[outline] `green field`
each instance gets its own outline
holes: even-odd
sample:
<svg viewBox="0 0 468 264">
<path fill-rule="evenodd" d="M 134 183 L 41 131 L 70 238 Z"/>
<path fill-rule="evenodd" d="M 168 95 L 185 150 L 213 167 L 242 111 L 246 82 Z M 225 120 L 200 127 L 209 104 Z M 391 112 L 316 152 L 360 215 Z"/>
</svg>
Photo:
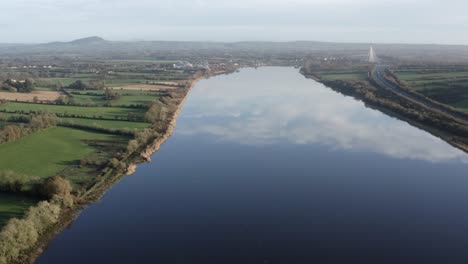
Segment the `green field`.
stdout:
<svg viewBox="0 0 468 264">
<path fill-rule="evenodd" d="M 409 69 L 403 68 L 396 70 L 396 74 L 399 79 L 405 81 L 411 89 L 418 90 L 440 89 L 449 88 L 460 84 L 464 85 L 468 84 L 468 71 L 458 71 L 438 69 L 423 68 L 419 69 L 420 70 L 412 68 Z"/>
<path fill-rule="evenodd" d="M 398 71 L 397 74 L 399 78 L 405 81 L 429 80 L 453 79 L 456 78 L 468 78 L 468 72 L 461 71 L 457 72 L 446 71 L 444 72 L 433 72 L 429 73 L 410 71 Z"/>
<path fill-rule="evenodd" d="M 91 105 L 102 106 L 106 104 L 110 104 L 116 106 L 142 105 L 146 105 L 150 102 L 157 100 L 159 98 L 158 93 L 150 93 L 143 91 L 133 91 L 119 90 L 115 90 L 114 93 L 122 94 L 120 98 L 116 100 L 106 100 L 102 92 L 101 95 L 92 95 L 83 93 L 81 94 L 73 94 L 73 100 L 75 104 Z M 99 93 L 98 91 L 94 93 Z"/>
<path fill-rule="evenodd" d="M 401 68 L 396 71 L 396 74 L 399 79 L 404 81 L 409 88 L 426 96 L 432 99 L 459 109 L 468 113 L 468 71 L 448 69 L 433 68 L 427 67 L 415 68 Z"/>
<path fill-rule="evenodd" d="M 92 154 L 99 149 L 95 145 L 104 144 L 115 144 L 119 143 L 124 146 L 129 139 L 122 137 L 112 135 L 89 132 L 81 130 L 61 127 L 57 127 L 41 131 L 23 138 L 17 141 L 4 144 L 0 147 L 0 168 L 3 170 L 11 170 L 21 174 L 43 177 L 50 177 L 58 174 L 68 166 L 77 164 L 79 160 Z"/>
<path fill-rule="evenodd" d="M 106 79 L 106 86 L 112 87 L 129 85 L 136 84 L 144 84 L 148 81 L 149 82 L 157 82 L 160 80 L 156 79 L 152 79 L 134 78 L 120 78 L 116 79 Z"/>
<path fill-rule="evenodd" d="M 12 194 L 0 193 L 0 228 L 4 226 L 8 221 L 9 219 L 14 218 L 21 218 L 28 209 L 31 206 L 35 205 L 38 201 L 34 199 L 27 197 L 19 195 Z"/>
<path fill-rule="evenodd" d="M 44 78 L 44 80 L 48 80 L 57 83 L 61 83 L 65 86 L 67 86 L 73 83 L 78 80 L 80 80 L 84 82 L 87 82 L 93 80 L 93 78 L 81 78 L 77 77 L 79 78 Z"/>
<path fill-rule="evenodd" d="M 73 102 L 76 104 L 89 105 L 93 105 L 102 106 L 110 102 L 112 101 L 107 100 L 102 96 L 104 95 L 98 96 L 94 95 L 78 94 L 80 95 L 74 94 L 73 95 Z"/>
<path fill-rule="evenodd" d="M 148 103 L 156 101 L 158 98 L 159 97 L 149 96 L 139 96 L 136 95 L 132 96 L 121 96 L 118 100 L 114 100 L 112 101 L 112 105 L 125 105 L 123 106 L 130 105 L 147 105 Z"/>
<path fill-rule="evenodd" d="M 149 123 L 139 122 L 133 122 L 113 120 L 97 120 L 93 119 L 77 118 L 61 118 L 61 120 L 76 124 L 82 125 L 93 126 L 97 126 L 105 128 L 118 129 L 125 129 L 123 128 L 132 129 L 143 129 L 149 127 L 150 125 Z"/>
<path fill-rule="evenodd" d="M 81 107 L 77 106 L 55 105 L 37 104 L 31 103 L 27 103 L 7 102 L 9 103 L 0 104 L 0 110 L 5 110 L 11 112 L 11 111 L 19 113 L 27 113 L 31 111 L 46 111 L 57 114 L 61 115 L 65 114 L 70 115 L 93 117 L 116 119 L 120 118 L 123 119 L 127 117 L 131 113 L 135 114 L 142 119 L 146 109 L 130 108 L 106 107 Z"/>
<path fill-rule="evenodd" d="M 351 73 L 321 73 L 320 75 L 323 80 L 358 80 L 365 79 L 368 77 L 367 72 L 355 72 Z"/>
<path fill-rule="evenodd" d="M 0 127 L 11 124 L 19 127 L 15 130 L 4 131 L 2 135 L 7 143 L 0 144 L 0 171 L 11 171 L 16 173 L 18 178 L 29 177 L 35 180 L 31 182 L 17 182 L 21 189 L 7 185 L 1 187 L 26 193 L 32 197 L 39 194 L 37 188 L 49 178 L 55 176 L 61 176 L 68 180 L 73 188 L 73 195 L 81 202 L 81 198 L 90 199 L 95 197 L 81 196 L 94 186 L 102 184 L 101 188 L 107 187 L 107 176 L 112 177 L 123 172 L 126 163 L 139 160 L 137 151 L 143 147 L 140 140 L 149 140 L 158 135 L 159 122 L 155 124 L 144 122 L 149 103 L 172 95 L 170 91 L 123 90 L 115 87 L 130 85 L 155 83 L 178 80 L 188 80 L 193 72 L 180 69 L 171 69 L 170 65 L 159 66 L 173 62 L 149 59 L 131 59 L 127 60 L 97 59 L 92 57 L 72 55 L 61 60 L 53 56 L 40 56 L 31 60 L 46 60 L 39 65 L 52 65 L 51 67 L 21 68 L 9 69 L 9 74 L 17 79 L 32 78 L 36 91 L 52 91 L 65 89 L 67 95 L 60 98 L 63 104 L 27 103 L 14 101 L 0 102 L 0 120 Z M 10 218 L 21 218 L 30 206 L 37 204 L 38 200 L 17 194 L 8 194 L 0 192 L 0 229 Z M 173 98 L 158 106 L 172 110 L 181 94 L 173 92 Z M 41 112 L 55 113 L 59 119 L 57 126 L 48 126 L 54 124 L 55 117 L 47 114 L 29 121 Z M 82 88 L 87 90 L 71 89 L 67 87 L 79 80 L 88 86 L 74 88 Z M 129 145 L 129 140 L 138 138 L 139 146 Z M 113 88 L 111 95 L 103 87 Z M 24 58 L 20 61 L 11 61 L 15 64 L 23 62 Z M 145 132 L 145 128 L 154 128 Z M 98 195 L 100 190 L 94 190 Z"/>
<path fill-rule="evenodd" d="M 114 93 L 118 93 L 122 95 L 126 95 L 131 96 L 129 95 L 148 96 L 162 96 L 160 95 L 164 93 L 163 92 L 157 91 L 151 91 L 131 90 L 120 89 L 116 88 L 118 89 L 112 89 L 113 94 Z M 78 95 L 87 95 L 92 94 L 95 96 L 104 95 L 104 91 L 102 90 L 97 90 L 79 91 L 67 90 L 70 92 L 74 91 L 73 92 L 73 96 Z"/>
</svg>

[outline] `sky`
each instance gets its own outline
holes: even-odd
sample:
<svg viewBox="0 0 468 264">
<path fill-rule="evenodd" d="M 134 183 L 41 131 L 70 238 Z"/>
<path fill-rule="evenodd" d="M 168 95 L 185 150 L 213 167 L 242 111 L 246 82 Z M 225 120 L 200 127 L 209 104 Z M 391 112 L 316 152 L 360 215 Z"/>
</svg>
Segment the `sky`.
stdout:
<svg viewBox="0 0 468 264">
<path fill-rule="evenodd" d="M 343 42 L 382 43 L 468 44 L 468 17 L 465 12 L 468 8 L 468 1 L 462 0 L 289 0 L 100 0 L 0 0 L 2 12 L 0 16 L 0 43 L 33 43 L 57 41 L 66 41 L 89 36 L 99 36 L 109 40 L 121 40 L 125 41 L 142 40 L 217 41 L 227 42 L 242 41 L 284 41 L 307 40 Z"/>
</svg>

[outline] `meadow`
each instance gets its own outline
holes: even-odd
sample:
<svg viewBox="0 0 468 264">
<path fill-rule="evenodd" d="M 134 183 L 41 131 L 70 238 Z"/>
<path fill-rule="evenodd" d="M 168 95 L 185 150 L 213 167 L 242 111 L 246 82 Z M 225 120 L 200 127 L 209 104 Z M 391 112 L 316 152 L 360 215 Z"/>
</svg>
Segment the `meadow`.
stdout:
<svg viewBox="0 0 468 264">
<path fill-rule="evenodd" d="M 408 88 L 424 95 L 432 99 L 459 109 L 468 113 L 468 70 L 462 67 L 458 68 L 451 67 L 447 68 L 441 67 L 417 66 L 412 67 L 404 67 L 398 68 L 395 72 L 396 76 L 405 83 Z"/>
<path fill-rule="evenodd" d="M 92 107 L 72 106 L 62 105 L 40 104 L 29 103 L 9 102 L 6 103 L 0 104 L 0 111 L 5 111 L 11 113 L 22 113 L 37 112 L 44 111 L 54 113 L 58 115 L 63 115 L 68 116 L 72 115 L 80 117 L 100 118 L 115 119 L 127 119 L 128 114 L 133 114 L 143 121 L 143 116 L 147 109 L 135 108 L 111 107 Z"/>
<path fill-rule="evenodd" d="M 153 83 L 187 80 L 191 74 L 179 69 L 168 70 L 171 61 L 158 65 L 159 61 L 151 60 L 94 60 L 81 62 L 65 60 L 62 64 L 45 69 L 41 68 L 8 68 L 8 73 L 3 75 L 2 84 L 9 79 L 32 80 L 35 92 L 27 93 L 11 92 L 11 89 L 3 89 L 0 98 L 0 134 L 2 142 L 0 146 L 0 172 L 7 172 L 16 177 L 13 183 L 6 175 L 2 184 L 2 190 L 16 193 L 0 192 L 0 229 L 10 218 L 21 218 L 29 207 L 36 205 L 40 199 L 46 199 L 42 187 L 55 176 L 60 176 L 71 184 L 74 199 L 93 199 L 87 195 L 92 191 L 97 193 L 114 177 L 118 178 L 124 174 L 127 166 L 128 158 L 140 159 L 138 152 L 149 142 L 159 135 L 167 120 L 161 121 L 158 107 L 165 109 L 176 106 L 181 94 L 173 84 L 157 86 L 160 91 L 147 91 L 143 89 L 132 89 L 126 90 L 122 87 L 137 85 L 145 85 L 157 87 Z M 38 97 L 43 94 L 52 94 L 57 96 L 49 100 Z M 160 104 L 150 104 L 159 100 Z M 25 193 L 36 198 L 28 198 Z"/>
<path fill-rule="evenodd" d="M 98 119 L 76 118 L 61 118 L 61 120 L 65 122 L 74 124 L 90 126 L 94 126 L 112 129 L 141 129 L 148 128 L 151 124 L 143 122 L 132 122 L 116 120 L 102 120 Z"/>
<path fill-rule="evenodd" d="M 144 105 L 146 105 L 151 102 L 158 100 L 160 97 L 158 93 L 154 92 L 152 94 L 144 91 L 120 90 L 112 90 L 112 93 L 116 93 L 120 95 L 118 99 L 112 100 L 107 100 L 104 96 L 104 92 L 92 93 L 88 93 L 73 94 L 73 102 L 76 104 L 91 105 L 102 106 L 106 105 L 119 106 Z"/>
<path fill-rule="evenodd" d="M 21 174 L 45 178 L 57 175 L 67 167 L 72 165 L 78 167 L 80 159 L 88 157 L 95 152 L 116 147 L 125 148 L 128 138 L 114 135 L 97 133 L 76 129 L 61 127 L 56 127 L 44 130 L 25 137 L 17 141 L 7 143 L 2 145 L 0 149 L 0 167 L 3 170 L 11 170 Z M 110 152 L 107 157 L 110 157 Z M 67 175 L 60 175 L 66 177 Z"/>
</svg>

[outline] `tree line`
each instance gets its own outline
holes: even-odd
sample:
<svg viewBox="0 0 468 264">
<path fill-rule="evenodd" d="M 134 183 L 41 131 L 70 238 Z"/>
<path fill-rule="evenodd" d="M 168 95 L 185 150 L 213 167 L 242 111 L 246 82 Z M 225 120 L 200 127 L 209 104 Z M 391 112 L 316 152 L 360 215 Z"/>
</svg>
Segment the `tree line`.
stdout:
<svg viewBox="0 0 468 264">
<path fill-rule="evenodd" d="M 30 79 L 23 80 L 19 81 L 11 79 L 8 79 L 2 83 L 1 88 L 3 90 L 11 92 L 29 93 L 33 91 L 35 89 L 35 85 L 33 81 Z"/>
<path fill-rule="evenodd" d="M 0 233 L 0 264 L 17 263 L 21 263 L 26 262 L 26 259 L 22 259 L 24 252 L 34 247 L 38 241 L 41 235 L 49 231 L 51 227 L 59 221 L 60 214 L 64 209 L 73 207 L 74 199 L 71 193 L 72 189 L 71 184 L 65 179 L 61 177 L 53 177 L 45 180 L 41 187 L 48 200 L 42 201 L 35 206 L 31 207 L 22 219 L 18 219 L 14 218 L 10 220 Z M 2 178 L 2 174 L 0 174 L 0 181 Z"/>
<path fill-rule="evenodd" d="M 39 130 L 47 128 L 56 126 L 58 123 L 58 119 L 56 115 L 51 113 L 41 113 L 31 117 L 27 120 L 28 122 L 27 124 L 13 125 L 9 125 L 5 126 L 0 129 L 0 144 L 15 141 L 25 136 L 33 133 Z M 12 120 L 16 120 L 16 118 L 20 119 L 24 121 L 23 117 L 13 117 Z"/>
</svg>

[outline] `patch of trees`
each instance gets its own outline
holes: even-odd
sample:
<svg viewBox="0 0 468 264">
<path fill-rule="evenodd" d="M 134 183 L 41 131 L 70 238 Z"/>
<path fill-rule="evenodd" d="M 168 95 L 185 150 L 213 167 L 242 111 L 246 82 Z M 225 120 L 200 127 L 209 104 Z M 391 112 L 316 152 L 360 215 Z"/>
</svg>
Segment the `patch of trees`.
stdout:
<svg viewBox="0 0 468 264">
<path fill-rule="evenodd" d="M 124 173 L 127 168 L 127 164 L 123 161 L 120 160 L 116 158 L 111 158 L 108 163 L 108 167 L 114 169 L 120 173 Z"/>
<path fill-rule="evenodd" d="M 19 139 L 28 134 L 29 134 L 29 129 L 27 128 L 23 125 L 8 125 L 3 127 L 0 131 L 0 144 L 15 141 Z"/>
<path fill-rule="evenodd" d="M 105 82 L 100 80 L 93 80 L 87 83 L 84 82 L 80 80 L 78 80 L 74 82 L 67 86 L 68 89 L 79 90 L 101 90 L 105 88 Z"/>
<path fill-rule="evenodd" d="M 36 177 L 32 177 L 16 173 L 12 171 L 0 171 L 0 191 L 7 192 L 23 192 L 28 193 L 33 192 L 34 186 L 38 181 L 40 179 Z"/>
<path fill-rule="evenodd" d="M 63 196 L 68 196 L 71 194 L 72 190 L 71 184 L 65 179 L 61 177 L 53 177 L 45 180 L 38 177 L 21 174 L 11 171 L 0 171 L 0 191 L 5 192 L 18 193 L 22 193 L 33 196 L 41 198 L 45 198 L 49 199 L 56 195 Z"/>
<path fill-rule="evenodd" d="M 35 86 L 31 79 L 27 79 L 23 81 L 18 81 L 10 79 L 8 79 L 2 83 L 1 89 L 4 90 L 12 92 L 29 93 L 33 91 L 35 87 Z"/>
<path fill-rule="evenodd" d="M 29 127 L 34 131 L 56 126 L 57 125 L 59 120 L 57 116 L 55 114 L 51 113 L 41 113 L 43 114 L 36 115 L 31 117 L 31 119 L 29 123 Z"/>
<path fill-rule="evenodd" d="M 60 203 L 52 201 L 53 202 L 43 201 L 36 206 L 30 208 L 23 219 L 12 218 L 0 233 L 0 264 L 5 264 L 19 262 L 24 262 L 27 260 L 20 257 L 24 257 L 22 253 L 31 248 L 38 242 L 39 237 L 43 234 L 53 225 L 57 223 L 62 209 Z"/>
<path fill-rule="evenodd" d="M 53 89 L 57 90 L 61 90 L 60 89 L 65 86 L 64 85 L 63 83 L 59 81 L 59 82 L 46 79 L 36 79 L 34 82 L 35 86 L 38 87 L 44 87 Z"/>
<path fill-rule="evenodd" d="M 28 124 L 12 125 L 7 125 L 0 129 L 0 144 L 1 144 L 18 140 L 23 137 L 30 134 L 43 129 L 56 126 L 58 122 L 58 119 L 56 115 L 51 113 L 42 113 L 33 116 L 28 120 Z M 18 117 L 18 119 L 25 119 L 28 117 Z M 15 116 L 11 118 L 16 118 Z"/>
<path fill-rule="evenodd" d="M 106 117 L 99 115 L 91 115 L 93 116 L 77 114 L 69 113 L 64 112 L 66 113 L 56 113 L 54 114 L 58 117 L 79 118 L 87 119 L 104 120 L 116 121 L 115 120 L 119 121 L 140 122 L 145 122 L 144 117 L 137 113 L 129 113 L 125 116 L 115 115 L 114 118 L 110 117 Z M 21 110 L 9 111 L 5 109 L 0 109 L 0 112 L 24 115 L 35 115 L 43 113 L 43 111 L 28 110 L 28 111 Z"/>
<path fill-rule="evenodd" d="M 140 130 L 134 133 L 134 139 L 130 140 L 127 145 L 126 154 L 123 155 L 123 157 L 132 155 L 135 152 L 142 147 L 146 146 L 148 143 L 153 141 L 158 137 L 161 135 L 156 131 L 152 129 L 148 129 Z M 115 167 L 112 162 L 110 163 L 111 167 Z"/>
<path fill-rule="evenodd" d="M 127 146 L 127 151 L 128 153 L 132 153 L 136 151 L 139 148 L 140 144 L 137 140 L 133 139 L 135 140 L 130 140 Z"/>
<path fill-rule="evenodd" d="M 163 104 L 160 102 L 154 102 L 149 105 L 149 109 L 148 110 L 145 114 L 145 121 L 153 124 L 163 120 L 167 117 L 167 111 Z"/>
<path fill-rule="evenodd" d="M 30 119 L 28 116 L 22 115 L 11 115 L 13 116 L 3 117 L 5 116 L 0 116 L 0 121 L 8 122 L 12 122 L 27 123 L 31 120 Z"/>
<path fill-rule="evenodd" d="M 74 102 L 72 97 L 69 97 L 64 95 L 60 95 L 54 102 L 56 103 L 54 104 L 61 105 L 67 105 L 71 103 L 73 104 Z"/>
<path fill-rule="evenodd" d="M 74 203 L 74 199 L 71 194 L 72 188 L 68 180 L 61 177 L 53 177 L 44 181 L 40 187 L 43 196 L 47 197 L 49 201 L 40 201 L 37 206 L 31 207 L 22 219 L 18 219 L 14 218 L 10 220 L 0 233 L 0 264 L 15 263 L 21 263 L 26 262 L 24 252 L 35 246 L 41 235 L 49 231 L 59 220 L 60 215 L 63 209 L 72 207 Z"/>
<path fill-rule="evenodd" d="M 57 195 L 57 196 L 62 197 L 66 197 L 70 195 L 72 191 L 72 187 L 69 181 L 61 177 L 53 177 L 46 180 L 41 187 L 41 194 L 45 197 L 49 198 L 50 199 Z"/>
<path fill-rule="evenodd" d="M 107 100 L 117 100 L 121 98 L 121 95 L 119 93 L 115 92 L 114 92 L 110 89 L 105 89 L 104 94 L 104 99 Z"/>
<path fill-rule="evenodd" d="M 67 86 L 68 89 L 85 90 L 89 89 L 89 86 L 87 84 L 80 80 L 78 80 L 74 82 Z"/>
</svg>

